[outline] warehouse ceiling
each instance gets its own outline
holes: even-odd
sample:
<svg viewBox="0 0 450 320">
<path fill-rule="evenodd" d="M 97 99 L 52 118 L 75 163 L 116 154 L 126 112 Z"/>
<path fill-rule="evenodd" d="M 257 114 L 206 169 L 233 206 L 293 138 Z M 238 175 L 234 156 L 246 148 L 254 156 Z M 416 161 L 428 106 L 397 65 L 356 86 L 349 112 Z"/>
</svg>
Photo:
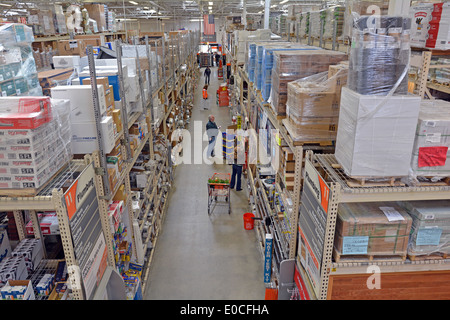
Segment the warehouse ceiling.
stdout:
<svg viewBox="0 0 450 320">
<path fill-rule="evenodd" d="M 105 3 L 118 14 L 118 18 L 142 18 L 146 19 L 161 18 L 198 18 L 205 14 L 213 14 L 217 16 L 225 16 L 242 13 L 244 6 L 244 1 L 246 1 L 246 9 L 247 13 L 263 13 L 264 9 L 264 0 L 159 0 L 152 1 L 144 0 L 87 0 L 71 1 L 71 2 L 51 0 L 33 0 L 25 2 L 19 1 L 2 0 L 0 4 L 0 11 L 7 12 L 13 12 L 18 9 L 37 7 L 54 3 L 59 4 L 67 4 L 100 3 Z M 331 1 L 313 0 L 270 0 L 271 12 L 286 12 L 288 5 L 295 4 L 313 5 L 328 3 Z"/>
</svg>

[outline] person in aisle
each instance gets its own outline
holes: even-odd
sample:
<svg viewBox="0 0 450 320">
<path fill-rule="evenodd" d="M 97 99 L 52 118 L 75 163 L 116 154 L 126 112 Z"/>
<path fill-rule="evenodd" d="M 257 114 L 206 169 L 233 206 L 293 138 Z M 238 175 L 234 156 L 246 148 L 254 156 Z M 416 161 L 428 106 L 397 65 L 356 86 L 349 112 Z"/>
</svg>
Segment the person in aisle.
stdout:
<svg viewBox="0 0 450 320">
<path fill-rule="evenodd" d="M 200 66 L 200 55 L 201 54 L 197 53 L 197 61 L 199 68 Z"/>
<path fill-rule="evenodd" d="M 210 84 L 210 80 L 211 70 L 209 66 L 207 66 L 204 72 L 205 80 L 205 86 L 206 84 L 208 85 Z"/>
<path fill-rule="evenodd" d="M 208 136 L 209 142 L 207 153 L 208 158 L 215 157 L 214 150 L 217 134 L 218 136 L 218 131 L 220 128 L 215 122 L 215 116 L 213 115 L 209 115 L 209 120 L 207 124 L 206 125 L 206 132 Z"/>
<path fill-rule="evenodd" d="M 216 66 L 219 67 L 220 61 L 220 56 L 218 52 L 215 53 Z"/>
<path fill-rule="evenodd" d="M 206 99 L 204 100 L 208 99 L 208 94 L 207 92 L 208 86 L 209 85 L 205 84 L 202 91 L 203 99 Z"/>
<path fill-rule="evenodd" d="M 244 141 L 240 142 L 236 139 L 235 138 L 234 157 L 234 161 L 232 165 L 232 171 L 230 184 L 230 188 L 233 190 L 236 184 L 236 191 L 242 191 L 241 180 L 243 165 L 245 161 L 244 148 L 243 149 Z"/>
</svg>

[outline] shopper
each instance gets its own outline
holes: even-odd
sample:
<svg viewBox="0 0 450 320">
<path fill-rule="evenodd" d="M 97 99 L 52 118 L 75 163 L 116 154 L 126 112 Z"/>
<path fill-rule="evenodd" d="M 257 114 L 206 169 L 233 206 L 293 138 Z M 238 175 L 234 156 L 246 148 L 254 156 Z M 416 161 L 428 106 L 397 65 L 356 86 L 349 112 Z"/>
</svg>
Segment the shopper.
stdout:
<svg viewBox="0 0 450 320">
<path fill-rule="evenodd" d="M 204 73 L 205 79 L 205 84 L 209 85 L 210 84 L 210 80 L 211 70 L 209 67 L 210 66 L 207 66 Z"/>
<path fill-rule="evenodd" d="M 242 189 L 241 182 L 241 178 L 243 166 L 243 159 L 241 159 L 243 156 L 244 150 L 242 146 L 242 143 L 238 143 L 237 139 L 235 139 L 234 157 L 234 161 L 232 165 L 232 171 L 230 184 L 230 188 L 232 189 L 236 186 L 236 191 L 241 191 Z"/>
<path fill-rule="evenodd" d="M 214 150 L 214 148 L 216 140 L 220 126 L 217 126 L 214 115 L 209 115 L 209 120 L 207 124 L 206 125 L 206 131 L 208 136 L 209 142 L 208 148 L 207 151 L 207 156 L 208 158 L 213 157 L 215 157 Z"/>
<path fill-rule="evenodd" d="M 216 66 L 219 67 L 220 61 L 220 55 L 216 52 L 215 54 Z"/>
</svg>

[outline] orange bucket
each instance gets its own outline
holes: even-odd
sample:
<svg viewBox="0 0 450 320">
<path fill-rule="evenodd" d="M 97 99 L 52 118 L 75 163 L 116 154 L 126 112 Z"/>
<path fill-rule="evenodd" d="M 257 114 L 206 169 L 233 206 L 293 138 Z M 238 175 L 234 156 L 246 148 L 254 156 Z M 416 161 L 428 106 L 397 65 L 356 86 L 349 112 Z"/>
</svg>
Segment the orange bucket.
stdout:
<svg viewBox="0 0 450 320">
<path fill-rule="evenodd" d="M 252 230 L 254 227 L 254 219 L 251 218 L 254 218 L 254 214 L 250 213 L 246 213 L 243 215 L 244 223 L 244 229 L 247 230 Z"/>
</svg>

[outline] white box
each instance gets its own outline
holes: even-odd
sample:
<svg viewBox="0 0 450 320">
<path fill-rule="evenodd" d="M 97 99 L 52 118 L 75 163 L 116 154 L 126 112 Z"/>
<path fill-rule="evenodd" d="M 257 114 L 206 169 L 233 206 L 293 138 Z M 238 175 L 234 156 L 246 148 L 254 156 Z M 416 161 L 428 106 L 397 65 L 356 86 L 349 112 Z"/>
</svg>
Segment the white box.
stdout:
<svg viewBox="0 0 450 320">
<path fill-rule="evenodd" d="M 412 19 L 411 32 L 411 40 L 410 42 L 412 47 L 416 47 L 421 48 L 425 47 L 426 42 L 428 38 L 429 23 L 432 18 L 433 7 L 434 7 L 433 3 L 421 3 L 411 7 L 409 13 L 410 18 Z"/>
<path fill-rule="evenodd" d="M 72 55 L 74 56 L 53 56 L 53 64 L 55 69 L 64 68 L 73 68 L 77 70 L 77 72 L 81 72 L 81 66 L 80 61 L 81 57 L 76 55 Z"/>
<path fill-rule="evenodd" d="M 2 230 L 1 232 L 0 230 L 0 262 L 5 258 L 10 256 L 11 254 L 11 247 L 9 239 L 6 230 Z"/>
<path fill-rule="evenodd" d="M 417 124 L 421 98 L 417 96 L 389 96 L 361 95 L 345 87 L 342 90 L 335 156 L 343 168 L 345 173 L 352 177 L 393 177 L 408 176 L 415 133 Z"/>
<path fill-rule="evenodd" d="M 96 125 L 94 121 L 86 122 L 72 123 L 72 152 L 75 154 L 84 154 L 91 153 L 98 149 L 98 139 L 97 134 Z M 112 117 L 108 116 L 103 118 L 101 122 L 101 128 L 103 136 L 103 146 L 105 153 L 109 153 L 113 149 L 115 144 L 114 127 L 114 123 Z"/>
<path fill-rule="evenodd" d="M 415 137 L 411 167 L 413 175 L 418 176 L 450 176 L 450 102 L 439 100 L 422 100 Z M 438 157 L 437 149 L 441 149 L 442 154 Z M 419 153 L 421 156 L 421 161 L 419 165 Z M 431 164 L 425 167 L 425 163 Z"/>
<path fill-rule="evenodd" d="M 51 94 L 54 99 L 66 99 L 70 100 L 71 114 L 70 113 L 71 122 L 76 122 L 95 121 L 92 90 L 90 85 L 72 85 L 68 86 L 58 86 L 51 89 Z M 101 85 L 97 85 L 100 111 L 100 115 L 105 115 L 107 109 L 104 91 Z"/>
</svg>

